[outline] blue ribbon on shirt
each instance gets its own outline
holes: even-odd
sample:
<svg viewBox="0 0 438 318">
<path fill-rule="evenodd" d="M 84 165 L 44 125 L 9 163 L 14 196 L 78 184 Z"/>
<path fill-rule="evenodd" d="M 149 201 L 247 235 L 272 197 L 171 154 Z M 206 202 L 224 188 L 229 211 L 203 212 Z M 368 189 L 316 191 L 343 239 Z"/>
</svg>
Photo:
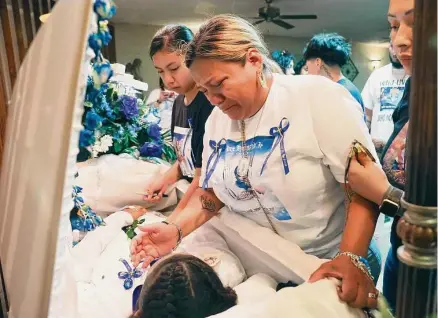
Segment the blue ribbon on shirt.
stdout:
<svg viewBox="0 0 438 318">
<path fill-rule="evenodd" d="M 284 144 L 284 134 L 288 129 L 290 125 L 289 120 L 284 117 L 280 122 L 278 126 L 270 128 L 270 135 L 274 137 L 274 144 L 264 162 L 261 170 L 260 175 L 262 175 L 265 168 L 270 157 L 278 145 L 280 145 L 281 156 L 285 173 L 286 175 L 290 172 L 289 168 L 285 149 Z"/>
<path fill-rule="evenodd" d="M 226 149 L 226 139 L 222 138 L 217 144 L 214 140 L 210 140 L 209 143 L 210 146 L 213 150 L 208 159 L 206 169 L 206 175 L 203 184 L 203 189 L 207 189 L 208 187 L 208 183 L 215 169 L 220 158 L 221 153 Z M 210 166 L 213 159 L 214 157 L 214 161 L 211 167 Z"/>
</svg>

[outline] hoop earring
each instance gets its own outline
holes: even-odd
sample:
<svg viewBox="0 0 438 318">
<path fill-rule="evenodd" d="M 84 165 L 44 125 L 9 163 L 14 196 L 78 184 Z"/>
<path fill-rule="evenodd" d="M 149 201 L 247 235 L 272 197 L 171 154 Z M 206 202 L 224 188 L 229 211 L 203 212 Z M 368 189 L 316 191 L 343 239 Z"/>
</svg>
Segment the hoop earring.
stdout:
<svg viewBox="0 0 438 318">
<path fill-rule="evenodd" d="M 259 71 L 258 74 L 258 79 L 260 84 L 262 88 L 267 88 L 266 80 L 265 79 L 264 75 L 262 71 Z"/>
</svg>

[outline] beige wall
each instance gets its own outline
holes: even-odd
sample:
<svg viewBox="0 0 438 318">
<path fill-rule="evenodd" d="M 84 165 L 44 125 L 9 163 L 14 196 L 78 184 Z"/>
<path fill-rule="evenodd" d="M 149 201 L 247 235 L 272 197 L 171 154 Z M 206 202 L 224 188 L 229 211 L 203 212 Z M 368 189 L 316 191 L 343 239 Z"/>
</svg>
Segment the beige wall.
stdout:
<svg viewBox="0 0 438 318">
<path fill-rule="evenodd" d="M 153 26 L 136 25 L 126 24 L 115 24 L 115 30 L 117 62 L 125 65 L 129 62 L 131 62 L 136 58 L 140 58 L 142 61 L 141 74 L 144 80 L 149 86 L 149 91 L 158 87 L 158 75 L 149 57 L 149 44 L 155 33 L 159 27 Z"/>
<path fill-rule="evenodd" d="M 158 76 L 152 64 L 148 54 L 149 45 L 150 41 L 158 28 L 157 26 L 151 26 L 124 24 L 115 24 L 116 34 L 116 44 L 117 58 L 119 63 L 125 64 L 138 57 L 143 61 L 141 73 L 145 81 L 149 84 L 150 90 L 158 87 Z M 359 71 L 359 74 L 354 82 L 361 91 L 367 79 L 372 71 L 370 60 L 381 59 L 381 66 L 385 65 L 388 61 L 387 48 L 380 45 L 376 45 L 356 42 L 354 42 L 352 48 L 352 59 Z M 273 36 L 265 36 L 265 40 L 271 51 L 278 49 L 286 49 L 295 54 L 298 59 L 301 58 L 302 51 L 308 39 Z"/>
</svg>

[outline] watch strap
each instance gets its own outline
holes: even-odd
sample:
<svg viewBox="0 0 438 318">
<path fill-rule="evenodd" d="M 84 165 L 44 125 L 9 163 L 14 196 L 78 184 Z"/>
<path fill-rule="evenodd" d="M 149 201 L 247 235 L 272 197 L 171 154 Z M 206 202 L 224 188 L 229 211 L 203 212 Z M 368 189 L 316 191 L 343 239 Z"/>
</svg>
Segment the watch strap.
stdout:
<svg viewBox="0 0 438 318">
<path fill-rule="evenodd" d="M 397 215 L 401 215 L 401 200 L 405 192 L 391 185 L 390 185 L 384 195 L 382 203 L 379 207 L 379 211 L 382 213 L 391 217 L 393 217 Z M 389 204 L 395 208 L 389 209 L 392 211 L 390 211 L 384 207 L 388 204 Z"/>
</svg>

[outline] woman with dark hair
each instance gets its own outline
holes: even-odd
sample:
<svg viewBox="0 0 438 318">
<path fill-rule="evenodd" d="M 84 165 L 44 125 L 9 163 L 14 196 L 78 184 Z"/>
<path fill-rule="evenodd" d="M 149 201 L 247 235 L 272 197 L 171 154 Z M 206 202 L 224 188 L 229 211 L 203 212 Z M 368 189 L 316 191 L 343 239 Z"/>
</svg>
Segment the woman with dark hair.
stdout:
<svg viewBox="0 0 438 318">
<path fill-rule="evenodd" d="M 312 37 L 312 38 L 307 44 L 303 54 L 306 62 L 305 68 L 309 75 L 321 75 L 326 77 L 333 81 L 338 83 L 345 87 L 361 106 L 363 111 L 364 109 L 363 101 L 360 92 L 352 82 L 343 76 L 341 69 L 348 61 L 351 54 L 351 46 L 344 37 L 336 33 L 321 33 Z"/>
<path fill-rule="evenodd" d="M 204 129 L 207 120 L 213 108 L 203 93 L 199 92 L 189 70 L 184 63 L 185 51 L 186 47 L 193 38 L 193 33 L 188 27 L 181 25 L 167 25 L 156 33 L 151 42 L 149 54 L 158 73 L 165 87 L 179 94 L 173 104 L 171 124 L 171 131 L 178 159 L 164 175 L 147 185 L 144 200 L 153 203 L 159 202 L 169 187 L 182 178 L 188 180 L 192 184 L 178 205 L 176 211 L 183 209 L 194 191 L 198 188 L 199 178 L 201 173 Z"/>
<path fill-rule="evenodd" d="M 291 75 L 294 74 L 294 59 L 293 55 L 289 52 L 285 50 L 279 51 L 281 50 L 277 50 L 273 52 L 272 52 L 271 56 L 274 61 L 279 65 L 283 73 L 287 75 Z"/>
<path fill-rule="evenodd" d="M 203 261 L 196 257 L 188 254 L 174 254 L 159 261 L 152 266 L 143 286 L 138 300 L 133 300 L 137 307 L 136 312 L 130 317 L 141 318 L 158 318 L 162 317 L 195 318 L 202 318 L 217 314 L 227 310 L 237 304 L 237 296 L 235 291 L 229 287 L 225 287 L 213 269 Z"/>
</svg>

